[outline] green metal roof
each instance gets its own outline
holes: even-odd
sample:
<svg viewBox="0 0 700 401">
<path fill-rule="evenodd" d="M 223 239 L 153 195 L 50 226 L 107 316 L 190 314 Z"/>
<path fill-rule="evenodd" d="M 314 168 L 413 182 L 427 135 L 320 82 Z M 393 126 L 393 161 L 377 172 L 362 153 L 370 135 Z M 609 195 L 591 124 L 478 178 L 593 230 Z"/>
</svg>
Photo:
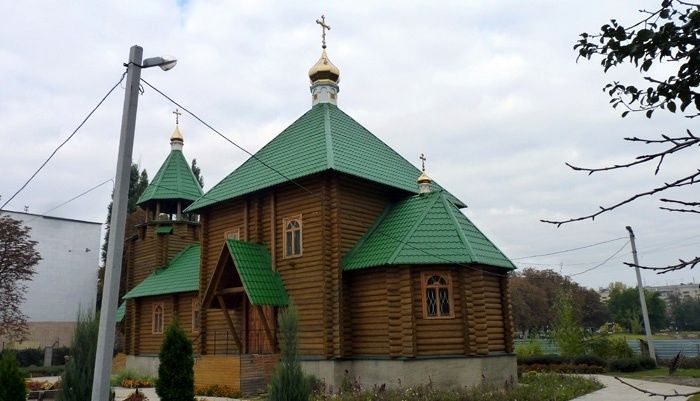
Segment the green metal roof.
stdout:
<svg viewBox="0 0 700 401">
<path fill-rule="evenodd" d="M 178 199 L 192 201 L 197 200 L 203 193 L 201 188 L 181 150 L 172 149 L 168 156 L 152 180 L 139 198 L 136 204 L 140 205 L 151 200 Z"/>
<path fill-rule="evenodd" d="M 169 225 L 164 225 L 166 226 L 160 226 L 156 228 L 155 233 L 158 234 L 168 234 L 172 233 L 173 229 L 173 227 Z"/>
<path fill-rule="evenodd" d="M 116 323 L 120 323 L 124 317 L 125 316 L 126 308 L 126 302 L 123 302 L 123 303 L 119 305 L 117 310 L 116 313 L 115 319 Z"/>
<path fill-rule="evenodd" d="M 468 264 L 475 263 L 511 269 L 515 268 L 514 264 L 453 204 L 444 191 L 436 191 L 429 193 L 412 196 L 389 206 L 369 231 L 343 259 L 343 270 L 355 270 L 377 266 L 407 264 Z"/>
<path fill-rule="evenodd" d="M 175 293 L 197 291 L 199 284 L 200 252 L 200 245 L 189 245 L 174 257 L 170 261 L 166 267 L 158 269 L 130 291 L 122 298 L 126 299 Z"/>
<path fill-rule="evenodd" d="M 303 115 L 234 171 L 187 208 L 188 213 L 212 204 L 295 179 L 328 170 L 334 170 L 410 192 L 417 192 L 417 178 L 421 175 L 421 171 L 336 106 L 328 103 L 319 103 Z M 466 206 L 450 194 L 451 200 L 461 207 Z M 434 187 L 439 188 L 434 182 Z"/>
<path fill-rule="evenodd" d="M 269 252 L 265 245 L 246 242 L 238 240 L 229 239 L 226 242 L 247 295 L 251 303 L 255 305 L 273 305 L 280 306 L 287 305 L 289 301 L 282 279 L 278 272 L 272 270 L 271 257 Z"/>
</svg>

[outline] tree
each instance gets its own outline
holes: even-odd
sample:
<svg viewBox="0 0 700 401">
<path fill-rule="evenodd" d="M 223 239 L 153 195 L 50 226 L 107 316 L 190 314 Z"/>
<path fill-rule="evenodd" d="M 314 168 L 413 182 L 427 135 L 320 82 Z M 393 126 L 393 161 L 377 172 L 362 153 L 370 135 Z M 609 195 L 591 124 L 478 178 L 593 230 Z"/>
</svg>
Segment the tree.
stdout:
<svg viewBox="0 0 700 401">
<path fill-rule="evenodd" d="M 191 169 L 201 188 L 205 187 L 204 186 L 204 180 L 202 175 L 201 174 L 201 168 L 197 166 L 197 162 L 196 159 L 193 159 L 191 165 Z"/>
<path fill-rule="evenodd" d="M 572 295 L 570 291 L 563 290 L 558 293 L 555 308 L 556 314 L 556 318 L 553 337 L 563 356 L 578 356 L 586 353 L 586 346 L 582 327 L 576 316 L 576 311 Z"/>
<path fill-rule="evenodd" d="M 641 18 L 632 24 L 624 25 L 613 19 L 594 34 L 582 33 L 574 48 L 578 51 L 578 58 L 590 59 L 595 56 L 601 58 L 601 65 L 605 71 L 625 64 L 634 64 L 648 83 L 644 88 L 615 81 L 605 86 L 613 107 L 623 107 L 622 118 L 631 113 L 643 113 L 650 119 L 656 110 L 664 110 L 691 118 L 700 117 L 700 57 L 700 4 L 684 0 L 663 0 L 657 10 L 640 10 Z M 638 156 L 632 161 L 599 168 L 578 167 L 567 163 L 573 170 L 591 173 L 655 164 L 655 176 L 659 171 L 665 158 L 700 145 L 700 138 L 687 129 L 685 133 L 672 135 L 661 134 L 659 138 L 628 137 L 623 139 L 632 143 L 661 147 L 660 150 Z M 560 226 L 567 223 L 591 219 L 641 198 L 658 196 L 669 190 L 696 184 L 700 179 L 700 170 L 692 167 L 689 172 L 667 182 L 660 183 L 609 206 L 602 206 L 594 213 L 561 221 L 541 220 Z M 670 212 L 700 214 L 700 202 L 684 199 L 660 198 L 660 209 Z M 637 266 L 644 269 L 653 270 L 659 274 L 695 266 L 700 262 L 700 256 L 685 260 L 680 259 L 678 263 L 665 266 Z M 662 63 L 668 65 L 677 72 L 668 76 L 652 77 L 652 66 Z"/>
<path fill-rule="evenodd" d="M 164 340 L 162 344 L 159 356 L 160 362 L 158 373 L 158 378 L 156 384 L 156 392 L 162 401 L 194 401 L 194 374 L 193 370 L 194 362 L 192 344 L 179 324 L 178 320 L 174 319 L 167 329 Z"/>
<path fill-rule="evenodd" d="M 138 164 L 131 164 L 130 179 L 128 195 L 127 214 L 134 213 L 137 209 L 136 203 L 147 187 L 149 182 L 148 175 L 146 170 L 140 170 Z M 100 265 L 98 270 L 97 293 L 97 298 L 96 303 L 98 312 L 101 308 L 101 304 L 105 270 L 107 253 L 110 236 L 110 226 L 113 202 L 111 200 L 108 209 L 108 213 L 106 221 L 106 227 L 104 241 L 101 248 Z"/>
<path fill-rule="evenodd" d="M 25 339 L 27 332 L 26 316 L 22 313 L 20 306 L 24 301 L 27 288 L 26 281 L 31 280 L 35 273 L 35 266 L 41 259 L 39 252 L 35 249 L 37 242 L 30 239 L 30 228 L 24 226 L 22 222 L 5 215 L 0 214 L 0 337 L 6 337 L 12 340 L 20 340 Z"/>
<path fill-rule="evenodd" d="M 304 376 L 298 358 L 298 340 L 297 335 L 298 321 L 298 317 L 296 309 L 292 304 L 287 309 L 278 314 L 278 322 L 281 338 L 281 358 L 270 380 L 268 396 L 268 401 L 308 401 L 311 391 L 309 383 Z"/>
<path fill-rule="evenodd" d="M 5 349 L 2 353 L 0 360 L 0 400 L 5 401 L 26 401 L 27 392 L 24 375 L 20 371 L 18 362 L 13 351 L 9 349 Z"/>
<path fill-rule="evenodd" d="M 624 327 L 632 332 L 641 332 L 642 327 L 640 322 L 642 318 L 641 308 L 638 289 L 634 287 L 629 288 L 620 283 L 616 283 L 610 286 L 610 292 L 608 302 L 608 306 L 611 315 L 615 322 L 620 324 Z M 668 323 L 666 312 L 666 306 L 659 293 L 644 290 L 645 298 L 649 315 L 650 324 L 652 330 L 659 330 L 667 327 Z"/>
<path fill-rule="evenodd" d="M 62 383 L 62 388 L 58 400 L 61 401 L 82 401 L 91 399 L 97 343 L 99 318 L 91 312 L 85 312 L 79 311 L 71 345 L 71 353 L 70 358 L 66 365 L 61 379 Z"/>
<path fill-rule="evenodd" d="M 563 290 L 570 293 L 571 299 L 580 317 L 580 324 L 586 327 L 598 327 L 607 321 L 608 315 L 607 307 L 600 300 L 599 294 L 593 290 L 585 288 L 565 277 L 551 270 L 538 270 L 531 268 L 526 268 L 511 277 L 510 281 L 513 319 L 516 329 L 524 332 L 542 330 L 553 325 L 556 319 L 556 306 L 559 297 L 559 293 Z"/>
<path fill-rule="evenodd" d="M 686 297 L 682 298 L 674 294 L 669 297 L 669 301 L 668 305 L 669 309 L 669 316 L 672 326 L 677 330 L 700 330 L 700 299 L 696 298 Z"/>
</svg>

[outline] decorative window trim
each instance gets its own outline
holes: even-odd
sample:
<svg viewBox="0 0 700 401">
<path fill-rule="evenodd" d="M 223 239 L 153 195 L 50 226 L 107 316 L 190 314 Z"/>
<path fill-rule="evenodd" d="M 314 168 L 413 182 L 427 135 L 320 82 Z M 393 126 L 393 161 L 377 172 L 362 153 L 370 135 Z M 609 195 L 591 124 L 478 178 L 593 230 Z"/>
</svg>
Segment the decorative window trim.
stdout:
<svg viewBox="0 0 700 401">
<path fill-rule="evenodd" d="M 199 326 L 201 318 L 200 310 L 199 301 L 197 298 L 193 298 L 192 301 L 192 309 L 191 330 L 194 334 L 195 333 L 199 332 Z"/>
<path fill-rule="evenodd" d="M 421 294 L 423 318 L 426 319 L 451 319 L 455 317 L 454 290 L 451 274 L 451 272 L 439 271 L 421 272 Z M 439 293 L 439 289 L 446 288 L 449 306 L 449 314 L 442 314 L 441 309 L 438 305 L 437 310 L 437 315 L 431 317 L 428 312 L 427 290 L 430 288 L 435 288 L 437 293 Z M 427 283 L 428 279 L 433 276 L 440 276 L 444 278 L 446 282 L 446 285 L 429 285 Z"/>
<path fill-rule="evenodd" d="M 164 303 L 155 303 L 152 308 L 152 334 L 162 334 L 164 326 Z"/>
<path fill-rule="evenodd" d="M 241 239 L 240 232 L 240 227 L 231 230 L 225 231 L 224 235 L 224 239 L 226 240 L 231 239 L 239 240 Z"/>
<path fill-rule="evenodd" d="M 283 257 L 286 259 L 300 257 L 303 255 L 303 229 L 302 214 L 291 216 L 283 219 L 282 235 L 283 237 Z M 290 230 L 292 233 L 292 241 L 294 241 L 294 232 L 298 230 L 294 229 L 288 229 L 288 224 L 293 221 L 295 221 L 298 223 L 299 247 L 298 253 L 295 253 L 294 244 L 292 242 L 292 253 L 290 254 L 287 253 L 288 246 L 288 242 L 287 235 Z"/>
</svg>

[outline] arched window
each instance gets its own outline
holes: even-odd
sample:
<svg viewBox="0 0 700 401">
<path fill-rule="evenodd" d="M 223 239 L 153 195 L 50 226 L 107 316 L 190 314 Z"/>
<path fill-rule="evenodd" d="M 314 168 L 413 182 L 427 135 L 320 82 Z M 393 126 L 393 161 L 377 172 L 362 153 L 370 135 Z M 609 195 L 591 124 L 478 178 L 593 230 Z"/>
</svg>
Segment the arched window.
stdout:
<svg viewBox="0 0 700 401">
<path fill-rule="evenodd" d="M 152 334 L 163 334 L 164 318 L 164 308 L 162 303 L 153 305 L 152 320 Z"/>
<path fill-rule="evenodd" d="M 302 255 L 302 226 L 301 215 L 285 219 L 283 220 L 284 227 L 284 253 L 285 257 L 294 257 Z"/>
<path fill-rule="evenodd" d="M 424 318 L 447 318 L 454 317 L 451 277 L 449 273 L 422 273 L 423 303 Z"/>
</svg>

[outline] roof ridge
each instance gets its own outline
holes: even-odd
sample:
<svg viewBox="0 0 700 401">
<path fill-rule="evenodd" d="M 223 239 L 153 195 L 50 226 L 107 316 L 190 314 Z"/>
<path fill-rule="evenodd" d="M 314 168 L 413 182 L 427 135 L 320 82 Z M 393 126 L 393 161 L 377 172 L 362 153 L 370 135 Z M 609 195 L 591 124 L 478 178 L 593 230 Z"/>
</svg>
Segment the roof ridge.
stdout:
<svg viewBox="0 0 700 401">
<path fill-rule="evenodd" d="M 478 227 L 465 215 L 458 210 L 462 217 L 478 232 L 499 252 L 501 253 L 504 258 L 509 262 L 514 269 L 518 269 L 515 265 L 497 245 L 487 237 L 482 230 Z M 477 256 L 475 253 L 475 261 L 479 263 L 487 263 L 479 261 Z"/>
<path fill-rule="evenodd" d="M 403 238 L 411 238 L 417 229 L 421 224 L 430 210 L 437 200 L 438 196 L 434 196 L 435 198 L 425 206 L 425 209 L 408 232 L 404 236 Z M 407 242 L 401 241 L 400 245 L 396 249 L 388 259 L 390 263 L 393 263 L 398 254 L 402 251 L 407 244 Z M 404 200 L 405 202 L 410 201 L 412 198 L 419 199 L 415 197 L 425 196 L 426 194 L 419 194 L 418 195 L 414 195 Z M 433 194 L 427 194 L 429 197 Z"/>
<path fill-rule="evenodd" d="M 326 146 L 327 162 L 328 168 L 333 169 L 335 168 L 334 157 L 333 141 L 331 131 L 330 111 L 328 107 L 324 107 L 324 124 L 325 132 Z"/>
<path fill-rule="evenodd" d="M 470 242 L 466 237 L 458 220 L 454 213 L 453 209 L 457 209 L 441 192 L 440 197 L 442 200 L 443 205 L 450 216 L 457 231 L 459 237 L 468 250 L 470 255 L 475 262 L 479 262 L 478 258 L 473 249 Z"/>
</svg>

